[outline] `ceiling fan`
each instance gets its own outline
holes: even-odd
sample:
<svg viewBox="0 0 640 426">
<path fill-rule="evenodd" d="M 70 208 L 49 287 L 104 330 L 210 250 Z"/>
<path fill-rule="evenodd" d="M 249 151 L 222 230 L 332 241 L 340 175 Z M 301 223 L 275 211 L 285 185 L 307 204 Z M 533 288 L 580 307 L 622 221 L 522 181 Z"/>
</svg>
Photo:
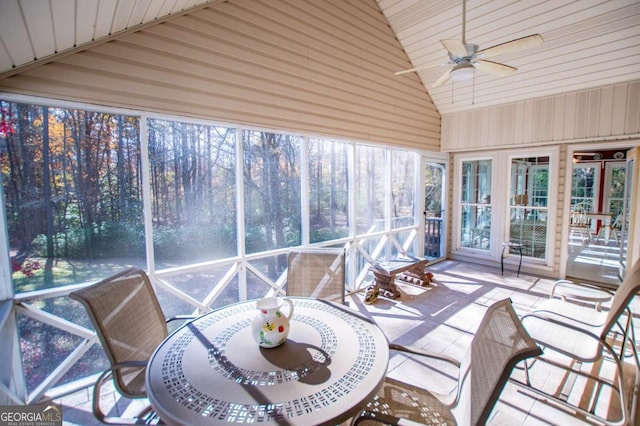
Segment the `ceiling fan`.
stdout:
<svg viewBox="0 0 640 426">
<path fill-rule="evenodd" d="M 450 61 L 443 64 L 434 64 L 421 66 L 394 73 L 398 75 L 438 66 L 452 66 L 439 77 L 430 88 L 435 88 L 443 85 L 449 80 L 458 81 L 470 79 L 473 75 L 474 69 L 497 76 L 507 76 L 512 74 L 518 69 L 508 65 L 486 60 L 495 56 L 537 46 L 543 43 L 543 37 L 539 34 L 535 34 L 513 40 L 480 50 L 478 45 L 467 43 L 465 39 L 466 17 L 466 0 L 462 1 L 462 40 L 449 39 L 439 40 L 447 51 Z"/>
</svg>

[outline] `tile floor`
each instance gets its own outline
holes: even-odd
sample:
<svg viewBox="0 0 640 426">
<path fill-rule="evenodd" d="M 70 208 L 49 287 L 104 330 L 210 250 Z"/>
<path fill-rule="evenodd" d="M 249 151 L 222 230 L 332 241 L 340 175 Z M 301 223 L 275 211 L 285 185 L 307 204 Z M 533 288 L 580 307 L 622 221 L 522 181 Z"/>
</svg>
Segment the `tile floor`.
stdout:
<svg viewBox="0 0 640 426">
<path fill-rule="evenodd" d="M 427 288 L 405 285 L 400 286 L 401 298 L 394 300 L 379 298 L 373 305 L 364 305 L 361 294 L 352 295 L 348 303 L 351 307 L 371 316 L 382 327 L 390 341 L 448 355 L 460 359 L 469 344 L 486 308 L 496 301 L 509 297 L 518 313 L 523 316 L 548 296 L 554 280 L 523 274 L 518 277 L 511 271 L 505 271 L 504 277 L 500 273 L 500 269 L 459 262 L 446 261 L 429 268 L 435 275 L 435 284 Z M 490 417 L 489 425 L 583 425 L 592 424 L 548 403 L 525 394 L 512 384 L 508 383 Z M 454 388 L 456 378 L 454 370 L 441 364 L 417 365 L 417 361 L 400 354 L 391 354 L 388 376 L 417 384 L 441 393 L 447 393 Z M 98 424 L 91 413 L 91 388 L 70 394 L 55 401 L 64 405 L 64 420 L 67 425 L 89 425 Z M 112 414 L 134 409 L 130 402 L 122 398 L 117 400 L 114 393 L 107 393 L 103 398 L 103 404 L 113 407 Z M 634 312 L 640 312 L 638 301 L 634 301 Z M 549 377 L 553 377 L 554 372 L 545 372 Z M 584 394 L 580 393 L 577 398 L 583 398 Z M 578 381 L 575 389 L 582 384 Z"/>
<path fill-rule="evenodd" d="M 605 285 L 617 286 L 620 282 L 619 273 L 620 251 L 620 245 L 615 239 L 611 239 L 608 243 L 604 242 L 603 238 L 593 238 L 588 241 L 583 241 L 578 234 L 570 238 L 568 249 L 569 257 L 568 255 L 566 275 L 578 279 L 582 279 L 590 281 L 597 281 Z M 626 240 L 622 245 L 626 247 Z"/>
</svg>

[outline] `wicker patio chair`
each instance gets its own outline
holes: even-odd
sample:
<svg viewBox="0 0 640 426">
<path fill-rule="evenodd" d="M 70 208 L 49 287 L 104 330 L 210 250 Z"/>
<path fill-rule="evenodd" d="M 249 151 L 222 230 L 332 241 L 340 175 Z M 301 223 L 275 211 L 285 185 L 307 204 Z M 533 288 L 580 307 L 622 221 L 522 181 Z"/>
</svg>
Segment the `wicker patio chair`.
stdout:
<svg viewBox="0 0 640 426">
<path fill-rule="evenodd" d="M 354 425 L 365 425 L 371 423 L 447 425 L 451 424 L 466 425 L 484 425 L 493 409 L 515 365 L 522 360 L 539 355 L 542 351 L 529 336 L 523 327 L 508 298 L 494 304 L 488 308 L 466 354 L 461 362 L 443 355 L 432 354 L 394 344 L 389 348 L 413 354 L 441 360 L 452 364 L 459 368 L 457 392 L 447 396 L 435 394 L 423 388 L 392 379 L 387 378 L 375 397 L 369 401 L 362 414 L 354 419 Z"/>
<path fill-rule="evenodd" d="M 84 306 L 109 360 L 110 367 L 100 375 L 95 384 L 93 394 L 93 413 L 100 422 L 115 424 L 135 424 L 156 423 L 158 419 L 148 406 L 133 418 L 111 417 L 105 415 L 100 406 L 101 390 L 104 383 L 111 378 L 118 392 L 129 399 L 146 398 L 145 379 L 145 369 L 149 358 L 168 333 L 166 321 L 150 281 L 145 272 L 136 268 L 129 268 L 90 286 L 71 293 L 70 297 L 80 302 Z M 171 319 L 187 319 L 192 317 L 183 316 Z"/>
<path fill-rule="evenodd" d="M 532 363 L 526 363 L 526 374 L 523 380 L 510 380 L 524 389 L 554 401 L 597 422 L 611 425 L 634 424 L 640 380 L 640 362 L 636 346 L 632 313 L 628 305 L 640 289 L 640 260 L 627 273 L 621 285 L 614 293 L 609 310 L 601 312 L 593 307 L 559 299 L 547 299 L 532 312 L 522 318 L 523 323 L 533 338 L 543 349 L 543 354 Z M 548 383 L 532 383 L 536 368 L 544 368 L 548 375 L 549 368 L 563 369 L 565 379 L 558 384 L 556 389 Z M 591 399 L 587 394 L 581 394 L 577 400 L 571 400 L 571 389 L 566 389 L 566 385 L 573 382 L 572 376 L 586 382 L 585 388 L 595 390 Z M 598 409 L 598 402 L 602 401 L 601 395 L 609 393 L 613 395 L 606 400 L 616 406 Z M 616 369 L 612 372 L 608 371 L 609 364 Z M 621 418 L 608 418 L 616 415 L 616 410 Z M 619 353 L 614 349 L 618 344 Z"/>
<path fill-rule="evenodd" d="M 288 265 L 286 291 L 286 295 L 310 297 L 338 302 L 344 304 L 345 300 L 345 250 L 329 248 L 295 248 L 290 251 L 288 259 Z"/>
</svg>

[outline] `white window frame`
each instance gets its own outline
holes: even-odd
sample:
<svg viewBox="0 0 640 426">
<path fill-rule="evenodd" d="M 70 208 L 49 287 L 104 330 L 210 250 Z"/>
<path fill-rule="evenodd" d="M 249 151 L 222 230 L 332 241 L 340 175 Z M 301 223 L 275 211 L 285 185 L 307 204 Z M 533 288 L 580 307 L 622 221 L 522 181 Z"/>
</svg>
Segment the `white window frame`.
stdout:
<svg viewBox="0 0 640 426">
<path fill-rule="evenodd" d="M 493 151 L 481 153 L 459 153 L 454 155 L 454 179 L 452 211 L 452 246 L 451 253 L 454 258 L 463 257 L 490 260 L 499 264 L 503 251 L 502 242 L 506 241 L 508 234 L 508 223 L 510 211 L 511 163 L 512 158 L 549 156 L 549 179 L 547 231 L 547 251 L 544 259 L 523 256 L 523 264 L 547 273 L 552 271 L 556 250 L 556 238 L 559 174 L 559 163 L 560 151 L 559 147 L 546 147 L 526 149 Z M 461 218 L 462 205 L 461 200 L 462 162 L 475 160 L 492 160 L 492 195 L 491 200 L 492 216 L 490 242 L 490 250 L 486 251 L 472 248 L 462 247 L 460 234 L 462 225 Z M 510 259 L 506 258 L 505 264 L 512 261 L 517 263 L 520 259 Z"/>
<path fill-rule="evenodd" d="M 462 191 L 462 166 L 463 162 L 474 161 L 482 161 L 489 160 L 492 162 L 491 167 L 491 190 L 494 194 L 496 190 L 495 186 L 496 160 L 494 155 L 480 155 L 476 154 L 460 154 L 455 157 L 455 172 L 453 193 L 452 226 L 452 251 L 455 252 L 465 253 L 477 257 L 491 257 L 491 252 L 495 250 L 494 237 L 494 228 L 495 220 L 493 216 L 494 208 L 493 193 L 491 200 L 487 205 L 491 207 L 492 215 L 492 220 L 490 229 L 489 250 L 479 249 L 462 246 L 461 236 L 462 222 L 462 215 L 461 215 L 463 204 L 461 201 Z M 465 206 L 470 203 L 464 203 Z"/>
<path fill-rule="evenodd" d="M 555 240 L 557 217 L 556 219 L 559 178 L 559 149 L 555 147 L 550 148 L 535 149 L 520 151 L 512 151 L 506 152 L 506 162 L 505 166 L 507 174 L 504 181 L 512 185 L 511 168 L 511 163 L 513 159 L 525 157 L 549 157 L 549 164 L 548 168 L 549 174 L 548 179 L 547 206 L 544 208 L 538 208 L 530 206 L 531 209 L 546 211 L 547 215 L 546 248 L 545 257 L 541 259 L 524 255 L 523 258 L 529 263 L 533 265 L 543 265 L 550 268 L 553 266 L 553 260 L 555 256 Z M 505 241 L 510 238 L 509 234 L 510 212 L 512 205 L 509 198 L 511 188 L 507 187 L 504 192 L 507 196 L 505 209 L 503 211 L 505 215 L 500 222 L 504 224 L 503 234 Z M 531 181 L 527 185 L 527 192 L 531 194 Z M 542 166 L 532 166 L 540 168 Z"/>
<path fill-rule="evenodd" d="M 605 212 L 610 212 L 610 195 L 608 190 L 611 186 L 611 182 L 612 174 L 614 168 L 626 168 L 626 163 L 623 159 L 623 161 L 609 161 L 605 162 L 604 177 L 604 187 L 602 205 L 602 210 Z M 625 199 L 623 197 L 621 200 Z"/>
</svg>

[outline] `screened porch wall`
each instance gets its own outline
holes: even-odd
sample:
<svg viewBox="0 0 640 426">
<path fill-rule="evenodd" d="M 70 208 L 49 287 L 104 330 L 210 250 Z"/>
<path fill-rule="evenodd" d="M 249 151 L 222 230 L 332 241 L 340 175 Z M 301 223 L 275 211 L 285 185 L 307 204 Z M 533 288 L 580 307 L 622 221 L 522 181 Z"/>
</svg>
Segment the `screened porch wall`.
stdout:
<svg viewBox="0 0 640 426">
<path fill-rule="evenodd" d="M 457 113 L 442 115 L 442 151 L 454 152 L 526 147 L 584 142 L 609 142 L 640 137 L 640 80 L 578 92 L 570 92 L 559 95 L 543 97 Z"/>
<path fill-rule="evenodd" d="M 411 67 L 407 57 L 374 0 L 319 2 L 311 0 L 260 2 L 249 0 L 233 0 L 207 7 L 65 57 L 0 81 L 0 91 L 18 93 L 204 119 L 360 140 L 439 152 L 440 142 L 440 116 L 416 74 L 396 77 L 394 71 Z"/>
<path fill-rule="evenodd" d="M 550 270 L 536 269 L 536 273 L 557 277 L 562 276 L 567 254 L 565 243 L 568 233 L 568 196 L 571 192 L 571 154 L 574 150 L 591 149 L 605 149 L 608 145 L 616 148 L 638 146 L 640 142 L 640 81 L 632 81 L 579 92 L 572 92 L 450 114 L 442 115 L 442 150 L 455 154 L 479 153 L 490 155 L 507 150 L 524 150 L 539 147 L 559 147 L 558 170 L 551 170 L 558 175 L 558 187 L 555 212 L 551 212 L 555 219 L 554 238 L 547 243 L 554 245 L 548 249 L 554 252 Z M 494 201 L 506 205 L 508 194 L 495 194 Z M 450 167 L 451 180 L 456 186 L 459 178 Z M 465 255 L 448 252 L 449 257 L 466 259 Z M 500 261 L 497 254 L 489 262 L 494 265 Z M 450 198 L 452 203 L 449 207 L 451 212 L 456 198 Z M 524 268 L 532 270 L 525 260 Z"/>
</svg>

